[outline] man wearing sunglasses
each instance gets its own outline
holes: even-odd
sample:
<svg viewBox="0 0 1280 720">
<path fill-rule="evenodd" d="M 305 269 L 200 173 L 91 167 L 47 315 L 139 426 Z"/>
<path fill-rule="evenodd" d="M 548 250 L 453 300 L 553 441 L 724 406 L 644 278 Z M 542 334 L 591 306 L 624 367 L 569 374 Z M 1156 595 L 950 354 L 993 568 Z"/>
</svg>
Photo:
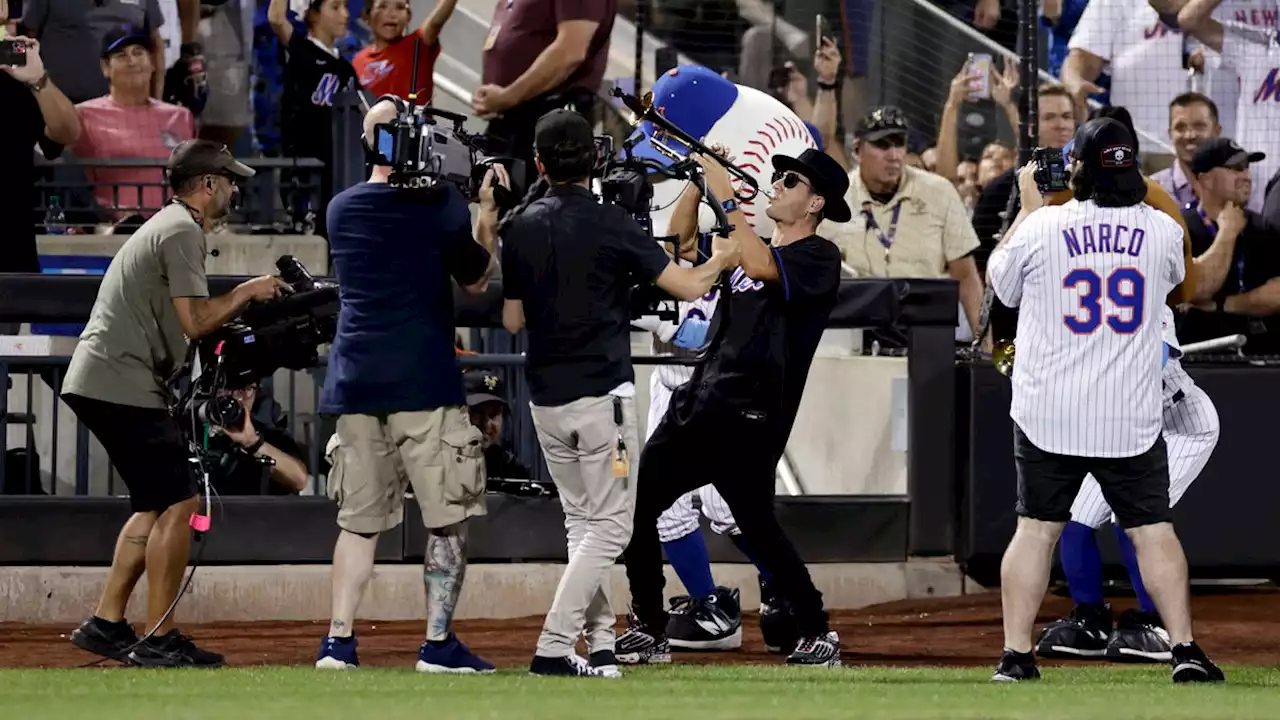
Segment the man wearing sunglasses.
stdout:
<svg viewBox="0 0 1280 720">
<path fill-rule="evenodd" d="M 98 438 L 127 488 L 133 513 L 119 534 L 107 583 L 94 614 L 72 633 L 71 643 L 89 652 L 137 665 L 152 667 L 219 666 L 224 657 L 201 649 L 175 627 L 173 619 L 160 620 L 177 595 L 190 551 L 189 517 L 198 508 L 186 444 L 177 422 L 168 414 L 166 382 L 184 361 L 188 341 L 205 337 L 231 320 L 252 300 L 274 299 L 285 285 L 278 277 L 263 276 L 244 282 L 229 293 L 210 298 L 205 271 L 206 231 L 228 213 L 238 179 L 250 178 L 255 172 L 235 159 L 224 145 L 191 139 L 175 147 L 168 164 L 168 181 L 176 197 L 138 228 L 116 253 L 102 280 L 92 312 L 72 356 L 61 396 L 77 417 Z M 142 644 L 124 617 L 126 605 L 144 570 L 148 576 L 147 629 L 153 635 Z"/>
<path fill-rule="evenodd" d="M 816 234 L 820 221 L 847 222 L 852 214 L 844 200 L 848 176 L 830 156 L 809 148 L 798 157 L 774 154 L 773 196 L 766 212 L 776 225 L 771 242 L 758 237 L 736 203 L 728 174 L 718 162 L 699 156 L 709 189 L 721 203 L 733 228 L 729 240 L 740 252 L 740 266 L 721 282 L 721 296 L 709 332 L 711 343 L 689 382 L 674 391 L 666 414 L 641 453 L 633 535 L 625 556 L 634 609 L 629 631 L 617 644 L 617 660 L 625 663 L 669 662 L 662 559 L 657 526 L 658 517 L 682 495 L 711 481 L 725 500 L 763 569 L 769 573 L 778 593 L 792 605 L 800 639 L 786 663 L 807 666 L 840 666 L 839 637 L 830 630 L 820 591 L 816 589 L 803 562 L 778 523 L 774 510 L 774 473 L 795 418 L 811 362 L 836 299 L 840 273 L 840 252 L 832 242 Z"/>
<path fill-rule="evenodd" d="M 862 118 L 855 129 L 855 152 L 859 168 L 850 175 L 849 204 L 859 211 L 852 222 L 838 230 L 846 261 L 861 277 L 952 278 L 958 282 L 960 299 L 965 318 L 962 329 L 976 330 L 984 288 L 972 253 L 980 246 L 961 197 L 953 185 L 943 177 L 906 165 L 908 126 L 905 115 L 895 107 L 883 107 Z"/>
</svg>

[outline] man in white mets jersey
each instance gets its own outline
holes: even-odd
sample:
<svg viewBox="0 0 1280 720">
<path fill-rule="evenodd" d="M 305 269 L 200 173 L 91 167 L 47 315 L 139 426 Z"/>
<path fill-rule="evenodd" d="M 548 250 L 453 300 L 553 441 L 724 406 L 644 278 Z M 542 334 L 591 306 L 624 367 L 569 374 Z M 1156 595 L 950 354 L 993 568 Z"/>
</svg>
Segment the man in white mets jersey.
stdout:
<svg viewBox="0 0 1280 720">
<path fill-rule="evenodd" d="M 1247 209 L 1257 212 L 1262 210 L 1267 184 L 1280 167 L 1280 132 L 1276 129 L 1280 118 L 1280 37 L 1275 26 L 1252 26 L 1236 21 L 1222 22 L 1212 16 L 1223 0 L 1191 0 L 1178 12 L 1178 21 L 1182 29 L 1221 55 L 1223 64 L 1234 69 L 1240 78 L 1234 138 L 1244 146 L 1266 154 L 1266 159 L 1251 166 L 1253 188 Z"/>
<path fill-rule="evenodd" d="M 1100 117 L 1083 125 L 1076 133 L 1072 153 L 1072 202 L 1046 208 L 1028 166 L 1019 175 L 1022 210 L 1012 232 L 995 249 L 987 266 L 993 290 L 1004 304 L 1020 308 L 1016 337 L 1019 354 L 1012 373 L 1012 413 L 1018 485 L 1018 527 L 1004 556 L 1001 572 L 1005 646 L 992 680 L 1009 682 L 1039 678 L 1032 643 L 1033 624 L 1048 585 L 1053 548 L 1071 514 L 1071 506 L 1087 475 L 1092 474 L 1121 526 L 1134 541 L 1142 574 L 1170 634 L 1174 682 L 1222 681 L 1223 675 L 1192 638 L 1186 559 L 1171 523 L 1168 462 L 1161 430 L 1161 305 L 1185 276 L 1182 230 L 1171 218 L 1145 205 L 1146 184 L 1138 166 L 1133 135 L 1119 121 Z"/>
<path fill-rule="evenodd" d="M 667 119 L 708 145 L 730 149 L 729 159 L 766 189 L 771 185 L 774 154 L 796 156 L 817 144 L 806 124 L 787 107 L 765 93 L 734 84 L 705 67 L 681 66 L 665 73 L 653 87 L 654 104 Z M 715 585 L 700 524 L 700 514 L 706 515 L 714 532 L 728 536 L 745 556 L 756 562 L 725 500 L 710 483 L 679 497 L 658 519 L 658 532 L 665 554 L 689 595 L 673 597 L 666 632 L 671 648 L 694 650 L 732 650 L 742 646 L 740 590 Z M 644 318 L 633 323 L 654 333 L 653 354 L 689 356 L 703 341 L 718 300 L 718 288 L 696 301 L 678 303 L 677 323 Z M 688 182 L 665 180 L 655 184 L 651 218 L 654 236 L 692 233 L 710 228 L 714 217 Z M 767 573 L 761 570 L 761 628 L 771 652 L 790 653 L 796 638 L 794 624 L 766 581 Z M 683 365 L 657 365 L 650 379 L 650 397 L 646 441 L 660 424 L 675 390 L 689 381 L 694 367 Z M 761 208 L 769 200 L 763 193 L 735 201 L 754 231 L 761 237 L 772 237 L 775 223 Z M 668 165 L 672 160 L 653 148 L 654 138 L 683 155 L 689 150 L 676 139 L 647 124 L 641 127 L 647 137 L 633 152 Z"/>
<path fill-rule="evenodd" d="M 1141 575 L 1133 542 L 1118 524 L 1114 526 L 1121 555 L 1140 607 L 1123 612 L 1113 627 L 1111 609 L 1103 600 L 1103 568 L 1096 530 L 1113 519 L 1113 513 L 1093 475 L 1088 476 L 1071 507 L 1071 519 L 1065 526 L 1059 544 L 1061 563 L 1075 607 L 1070 615 L 1047 626 L 1036 643 L 1036 655 L 1071 659 L 1096 658 L 1127 662 L 1169 662 L 1172 656 L 1167 632 Z M 1180 365 L 1181 348 L 1176 336 L 1172 309 L 1161 305 L 1166 363 L 1163 370 L 1163 433 L 1167 448 L 1170 481 L 1169 494 L 1170 506 L 1176 505 L 1207 463 L 1219 438 L 1219 417 L 1212 402 Z"/>
</svg>

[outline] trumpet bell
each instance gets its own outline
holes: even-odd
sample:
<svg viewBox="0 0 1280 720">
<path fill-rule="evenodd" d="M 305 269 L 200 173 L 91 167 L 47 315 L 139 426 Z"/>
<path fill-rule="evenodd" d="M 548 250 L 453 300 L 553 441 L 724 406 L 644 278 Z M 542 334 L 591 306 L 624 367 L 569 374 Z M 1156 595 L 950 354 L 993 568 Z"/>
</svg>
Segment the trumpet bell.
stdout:
<svg viewBox="0 0 1280 720">
<path fill-rule="evenodd" d="M 1006 377 L 1010 376 L 1013 368 L 1016 348 L 1013 341 L 997 344 L 993 349 L 992 354 L 992 361 L 997 371 Z"/>
</svg>

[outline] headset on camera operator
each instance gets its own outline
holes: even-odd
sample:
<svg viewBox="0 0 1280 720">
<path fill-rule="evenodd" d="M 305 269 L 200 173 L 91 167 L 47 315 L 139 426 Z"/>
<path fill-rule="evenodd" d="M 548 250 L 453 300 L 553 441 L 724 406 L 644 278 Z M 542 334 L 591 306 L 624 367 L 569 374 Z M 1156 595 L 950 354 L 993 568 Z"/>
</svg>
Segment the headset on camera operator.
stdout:
<svg viewBox="0 0 1280 720">
<path fill-rule="evenodd" d="M 133 514 L 120 533 L 106 587 L 95 614 L 71 635 L 76 646 L 106 657 L 118 658 L 131 647 L 131 663 L 166 667 L 220 665 L 222 656 L 198 648 L 167 621 L 159 623 L 178 594 L 190 546 L 189 519 L 198 506 L 185 437 L 167 408 L 170 397 L 166 384 L 182 364 L 189 339 L 196 341 L 222 327 L 252 300 L 274 299 L 284 286 L 278 278 L 267 275 L 245 282 L 226 295 L 210 297 L 205 273 L 206 229 L 227 215 L 238 181 L 255 173 L 235 159 L 224 145 L 193 139 L 175 147 L 166 170 L 175 199 L 145 222 L 118 250 L 104 276 L 90 316 L 68 368 L 61 396 L 83 424 L 99 439 L 128 490 Z M 145 568 L 148 578 L 148 629 L 155 635 L 141 643 L 123 616 L 129 596 Z"/>
<path fill-rule="evenodd" d="M 353 620 L 373 568 L 377 536 L 403 521 L 403 497 L 410 484 L 428 533 L 424 577 L 427 601 L 427 634 L 419 652 L 418 670 L 489 672 L 494 667 L 472 653 L 450 630 L 466 567 L 466 520 L 486 513 L 482 434 L 470 422 L 454 344 L 455 323 L 451 277 L 469 292 L 484 292 L 496 263 L 493 256 L 497 213 L 494 190 L 508 183 L 506 168 L 491 164 L 478 187 L 480 214 L 473 238 L 468 201 L 474 168 L 484 169 L 457 116 L 452 131 L 437 124 L 435 117 L 455 117 L 433 108 L 410 109 L 402 100 L 387 96 L 371 106 L 364 120 L 364 144 L 372 167 L 369 181 L 346 189 L 329 204 L 329 240 L 333 268 L 341 290 L 341 305 L 319 409 L 324 415 L 338 415 L 337 429 L 326 453 L 333 462 L 327 489 L 338 505 L 337 522 L 341 530 L 334 552 L 331 622 L 315 665 L 324 669 L 358 666 Z"/>
<path fill-rule="evenodd" d="M 633 286 L 652 283 L 679 299 L 690 300 L 705 294 L 734 259 L 718 244 L 707 262 L 694 268 L 678 267 L 627 211 L 614 204 L 599 204 L 587 186 L 599 154 L 589 121 L 570 110 L 554 110 L 539 118 L 534 133 L 535 162 L 543 179 L 503 223 L 503 324 L 513 334 L 528 326 L 526 378 L 531 393 L 533 418 L 542 450 L 565 509 L 570 559 L 540 637 L 531 672 L 550 675 L 595 675 L 601 672 L 576 656 L 573 645 L 583 632 L 596 665 L 611 666 L 615 642 L 613 613 L 608 594 L 610 569 L 630 539 L 636 482 L 635 455 L 639 450 L 630 349 L 630 306 Z"/>
</svg>

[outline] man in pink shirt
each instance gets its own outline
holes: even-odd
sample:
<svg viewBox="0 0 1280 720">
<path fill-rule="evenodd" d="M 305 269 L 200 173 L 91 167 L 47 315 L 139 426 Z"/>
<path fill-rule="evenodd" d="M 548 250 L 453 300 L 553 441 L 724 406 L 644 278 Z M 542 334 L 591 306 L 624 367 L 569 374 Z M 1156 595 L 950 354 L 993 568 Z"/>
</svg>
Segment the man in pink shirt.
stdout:
<svg viewBox="0 0 1280 720">
<path fill-rule="evenodd" d="M 166 199 L 165 181 L 162 167 L 178 144 L 195 136 L 194 118 L 188 108 L 156 100 L 150 96 L 152 69 L 151 37 L 140 29 L 123 26 L 110 30 L 103 39 L 102 70 L 109 83 L 109 94 L 76 105 L 83 131 L 78 142 L 70 148 L 81 159 L 156 159 L 155 168 L 86 168 L 86 176 L 94 184 L 97 203 L 113 223 L 138 215 L 138 224 L 162 207 Z"/>
</svg>

